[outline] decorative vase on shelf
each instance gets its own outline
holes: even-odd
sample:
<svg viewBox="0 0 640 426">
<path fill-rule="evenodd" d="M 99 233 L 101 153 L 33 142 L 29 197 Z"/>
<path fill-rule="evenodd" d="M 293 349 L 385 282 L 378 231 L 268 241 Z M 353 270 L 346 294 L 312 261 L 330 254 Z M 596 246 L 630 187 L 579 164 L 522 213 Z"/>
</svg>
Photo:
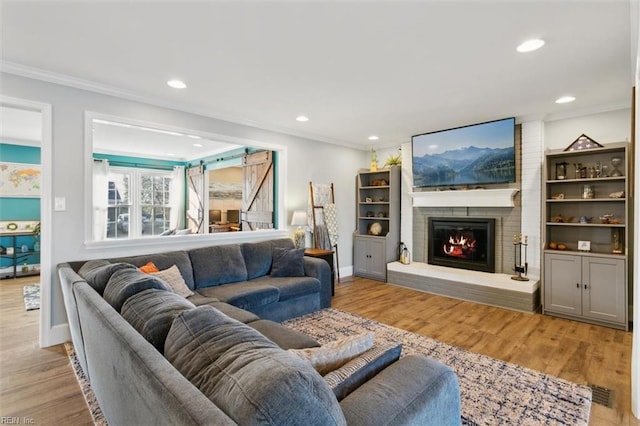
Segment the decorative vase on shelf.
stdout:
<svg viewBox="0 0 640 426">
<path fill-rule="evenodd" d="M 622 172 L 618 169 L 622 163 L 622 159 L 619 157 L 613 157 L 611 158 L 612 170 L 610 176 L 613 177 L 618 177 L 623 176 Z"/>
<path fill-rule="evenodd" d="M 371 156 L 370 171 L 375 172 L 373 171 L 377 171 L 378 167 L 377 166 L 377 154 L 375 150 L 373 148 L 371 151 Z"/>
</svg>

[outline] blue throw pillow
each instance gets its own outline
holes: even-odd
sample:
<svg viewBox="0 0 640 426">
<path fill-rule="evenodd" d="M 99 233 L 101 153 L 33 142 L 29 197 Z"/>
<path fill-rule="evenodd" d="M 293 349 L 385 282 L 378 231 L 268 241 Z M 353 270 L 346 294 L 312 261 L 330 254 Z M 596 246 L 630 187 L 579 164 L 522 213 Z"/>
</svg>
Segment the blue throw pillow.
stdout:
<svg viewBox="0 0 640 426">
<path fill-rule="evenodd" d="M 273 258 L 271 274 L 272 277 L 298 277 L 305 276 L 304 265 L 304 248 L 296 249 L 285 249 L 287 248 L 274 247 L 273 252 Z"/>
<path fill-rule="evenodd" d="M 327 374 L 323 377 L 333 391 L 338 401 L 342 400 L 348 395 L 388 366 L 397 361 L 401 355 L 402 343 L 395 346 L 389 346 L 375 347 L 350 361 L 341 367 Z"/>
</svg>

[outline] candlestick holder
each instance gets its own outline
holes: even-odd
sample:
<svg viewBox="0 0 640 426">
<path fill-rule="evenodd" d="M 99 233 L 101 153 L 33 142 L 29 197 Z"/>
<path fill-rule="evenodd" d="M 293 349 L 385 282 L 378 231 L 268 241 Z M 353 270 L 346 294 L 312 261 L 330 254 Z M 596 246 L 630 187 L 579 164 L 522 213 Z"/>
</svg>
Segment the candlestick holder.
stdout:
<svg viewBox="0 0 640 426">
<path fill-rule="evenodd" d="M 519 233 L 514 235 L 513 239 L 514 249 L 514 271 L 518 274 L 510 278 L 518 281 L 527 281 L 530 279 L 522 275 L 527 275 L 528 267 L 527 256 L 528 236 Z M 524 248 L 524 262 L 523 259 L 523 246 Z"/>
</svg>

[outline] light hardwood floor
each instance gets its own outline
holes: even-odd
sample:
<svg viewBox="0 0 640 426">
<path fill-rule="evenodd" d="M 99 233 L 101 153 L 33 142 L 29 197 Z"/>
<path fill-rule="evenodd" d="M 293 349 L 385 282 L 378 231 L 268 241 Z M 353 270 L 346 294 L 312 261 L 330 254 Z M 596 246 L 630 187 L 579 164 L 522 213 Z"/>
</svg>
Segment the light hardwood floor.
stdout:
<svg viewBox="0 0 640 426">
<path fill-rule="evenodd" d="M 581 384 L 596 384 L 613 390 L 613 408 L 592 404 L 590 425 L 640 425 L 640 421 L 632 415 L 630 407 L 630 370 L 632 333 L 536 314 L 522 313 L 433 295 L 365 279 L 348 277 L 337 287 L 333 307 L 403 329 L 434 338 L 440 341 Z"/>
<path fill-rule="evenodd" d="M 476 352 L 583 384 L 594 383 L 613 390 L 613 408 L 607 408 L 596 404 L 592 405 L 590 425 L 640 425 L 630 412 L 630 381 L 631 333 L 587 324 L 533 314 L 521 313 L 423 293 L 361 278 L 346 277 L 337 285 L 333 307 L 427 336 Z M 38 311 L 24 311 L 22 300 L 22 286 L 38 278 L 29 278 L 0 281 L 0 415 L 33 419 L 35 424 L 92 424 L 91 418 L 62 345 L 44 349 L 38 348 Z"/>
<path fill-rule="evenodd" d="M 54 425 L 91 425 L 93 422 L 63 345 L 42 349 L 38 346 L 39 310 L 25 311 L 22 298 L 23 285 L 38 282 L 38 276 L 0 280 L 0 423 L 6 423 L 12 419 L 2 422 L 5 417 L 18 417 L 19 424 Z"/>
</svg>

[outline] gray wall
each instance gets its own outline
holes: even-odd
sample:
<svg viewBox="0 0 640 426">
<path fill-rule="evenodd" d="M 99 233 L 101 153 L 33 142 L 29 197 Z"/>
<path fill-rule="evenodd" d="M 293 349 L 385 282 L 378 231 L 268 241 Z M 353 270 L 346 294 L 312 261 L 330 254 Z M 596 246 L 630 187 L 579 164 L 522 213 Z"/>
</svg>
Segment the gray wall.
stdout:
<svg viewBox="0 0 640 426">
<path fill-rule="evenodd" d="M 352 237 L 355 220 L 354 176 L 359 168 L 368 166 L 367 157 L 362 151 L 237 124 L 125 99 L 4 73 L 0 75 L 0 88 L 3 95 L 52 105 L 52 138 L 53 152 L 51 200 L 55 197 L 66 197 L 66 212 L 52 212 L 52 240 L 51 255 L 53 267 L 42 271 L 43 276 L 49 276 L 52 283 L 50 313 L 51 328 L 66 324 L 66 317 L 59 285 L 55 272 L 55 264 L 67 261 L 142 253 L 151 251 L 148 246 L 110 248 L 104 246 L 93 248 L 85 245 L 84 236 L 85 195 L 84 154 L 84 113 L 89 111 L 210 133 L 220 134 L 286 146 L 288 151 L 288 164 L 283 164 L 287 178 L 284 211 L 288 223 L 292 210 L 306 209 L 309 180 L 320 183 L 334 182 L 337 208 L 339 213 L 339 243 L 340 265 L 344 267 L 352 265 Z M 180 247 L 204 245 L 212 242 L 196 238 L 187 243 L 181 243 Z M 162 251 L 161 246 L 154 251 Z"/>
</svg>

